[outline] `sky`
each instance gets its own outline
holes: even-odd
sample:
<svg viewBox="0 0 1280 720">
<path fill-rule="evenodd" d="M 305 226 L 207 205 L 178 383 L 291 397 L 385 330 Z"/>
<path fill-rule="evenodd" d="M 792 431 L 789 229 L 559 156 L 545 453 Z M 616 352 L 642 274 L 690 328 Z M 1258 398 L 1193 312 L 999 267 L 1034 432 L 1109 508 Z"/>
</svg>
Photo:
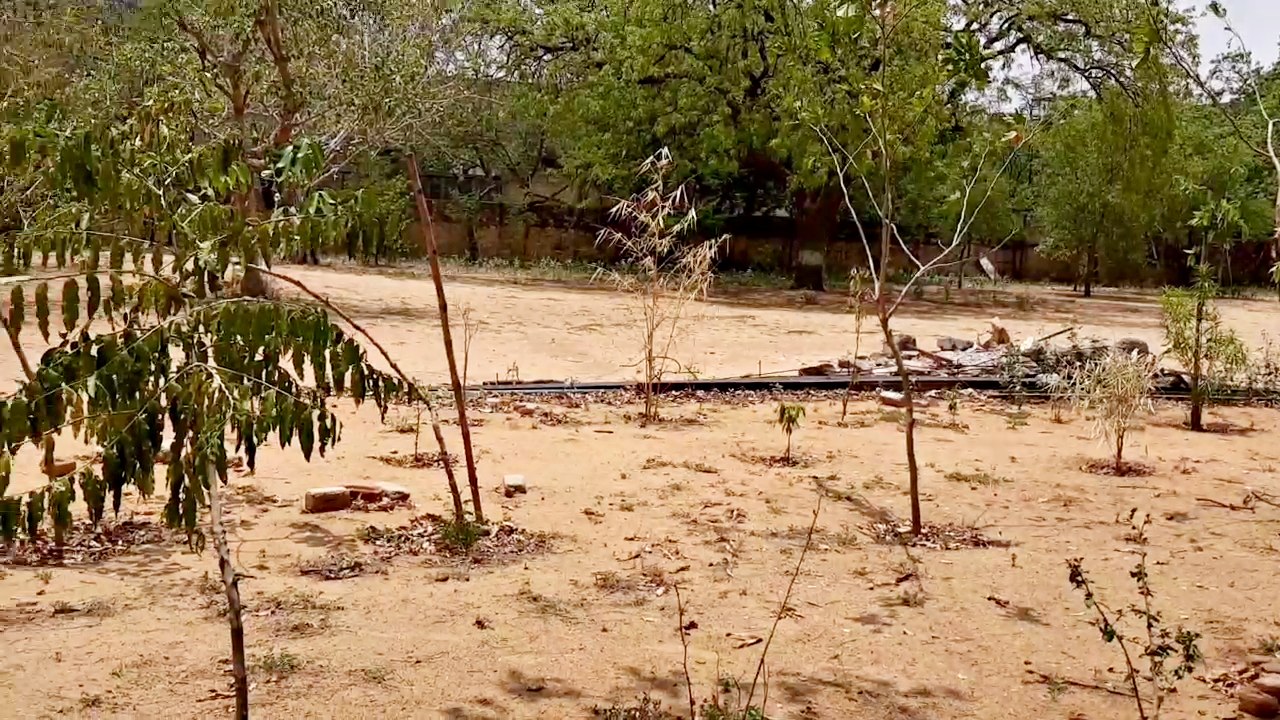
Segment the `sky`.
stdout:
<svg viewBox="0 0 1280 720">
<path fill-rule="evenodd" d="M 1227 18 L 1244 41 L 1245 45 L 1252 53 L 1256 62 L 1269 66 L 1276 61 L 1280 36 L 1280 0 L 1219 0 L 1226 10 Z M 1207 61 L 1228 49 L 1231 37 L 1224 27 L 1223 21 L 1211 14 L 1199 20 L 1203 56 Z M 1209 0 L 1201 0 L 1193 4 L 1202 10 Z"/>
</svg>

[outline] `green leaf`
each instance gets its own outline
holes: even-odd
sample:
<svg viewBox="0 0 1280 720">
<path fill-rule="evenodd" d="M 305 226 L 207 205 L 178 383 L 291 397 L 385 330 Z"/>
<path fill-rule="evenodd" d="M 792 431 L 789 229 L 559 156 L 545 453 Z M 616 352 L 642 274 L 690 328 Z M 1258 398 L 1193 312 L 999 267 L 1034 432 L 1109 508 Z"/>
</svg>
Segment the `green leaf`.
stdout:
<svg viewBox="0 0 1280 720">
<path fill-rule="evenodd" d="M 10 481 L 12 470 L 12 457 L 7 450 L 0 450 L 0 497 L 5 494 Z"/>
<path fill-rule="evenodd" d="M 72 277 L 63 284 L 62 299 L 63 305 L 62 314 L 64 327 L 67 332 L 72 331 L 78 323 L 80 312 L 80 290 L 78 280 Z"/>
<path fill-rule="evenodd" d="M 105 511 L 106 485 L 91 469 L 87 468 L 80 475 L 79 481 L 83 498 L 88 508 L 91 523 L 96 526 L 103 518 Z"/>
<path fill-rule="evenodd" d="M 86 278 L 87 299 L 86 316 L 86 320 L 92 320 L 100 308 L 102 301 L 102 291 L 100 281 L 96 274 L 89 274 Z"/>
<path fill-rule="evenodd" d="M 28 538 L 35 539 L 39 534 L 39 529 L 44 517 L 45 503 L 45 489 L 31 493 L 28 497 L 26 505 L 25 521 L 25 525 Z"/>
<path fill-rule="evenodd" d="M 36 313 L 38 328 L 46 343 L 50 336 L 50 315 L 49 288 L 47 282 L 41 282 L 37 287 L 35 295 Z"/>
<path fill-rule="evenodd" d="M 315 430 L 313 422 L 313 414 L 310 409 L 306 409 L 298 419 L 298 423 L 297 427 L 300 446 L 305 460 L 309 462 L 314 448 L 315 434 Z"/>
<path fill-rule="evenodd" d="M 21 499 L 16 497 L 0 497 L 0 539 L 9 542 L 16 540 L 20 523 L 21 509 Z"/>
<path fill-rule="evenodd" d="M 9 331 L 15 339 L 18 337 L 25 321 L 25 302 L 24 291 L 20 285 L 16 285 L 12 288 L 10 298 Z"/>
</svg>

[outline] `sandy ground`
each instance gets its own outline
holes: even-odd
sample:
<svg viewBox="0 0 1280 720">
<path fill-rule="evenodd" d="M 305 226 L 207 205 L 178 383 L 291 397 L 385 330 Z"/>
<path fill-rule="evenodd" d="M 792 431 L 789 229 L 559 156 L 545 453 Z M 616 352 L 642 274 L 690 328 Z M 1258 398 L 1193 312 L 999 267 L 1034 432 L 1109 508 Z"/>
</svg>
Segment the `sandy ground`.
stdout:
<svg viewBox="0 0 1280 720">
<path fill-rule="evenodd" d="M 463 274 L 450 279 L 449 294 L 452 325 L 462 328 L 461 312 L 468 307 L 479 328 L 471 345 L 470 381 L 513 378 L 513 365 L 521 379 L 635 379 L 640 340 L 635 302 L 598 282 L 533 280 L 510 275 Z M 803 366 L 850 355 L 855 348 L 855 318 L 845 294 L 833 292 L 805 301 L 801 292 L 724 287 L 713 292 L 707 302 L 689 306 L 687 330 L 678 338 L 673 355 L 703 377 L 725 377 L 793 371 Z M 1083 335 L 1111 341 L 1126 337 L 1141 338 L 1158 350 L 1163 340 L 1157 296 L 1153 292 L 1104 290 L 1088 301 L 1066 288 L 1015 286 L 994 289 L 953 291 L 944 303 L 941 289 L 931 287 L 923 300 L 908 300 L 895 323 L 895 331 L 916 334 L 923 348 L 932 349 L 937 335 L 974 339 L 997 318 L 1017 338 L 1046 335 L 1072 325 Z M 326 269 L 289 268 L 290 274 L 322 290 L 331 300 L 369 324 L 409 373 L 430 381 L 447 380 L 447 368 L 436 337 L 437 315 L 429 277 L 424 271 L 342 272 Z M 1280 334 L 1280 309 L 1274 300 L 1220 300 L 1222 317 L 1253 348 Z M 860 352 L 877 351 L 883 338 L 873 316 L 864 320 Z"/>
<path fill-rule="evenodd" d="M 1105 599 L 1118 606 L 1137 600 L 1128 574 L 1137 556 L 1122 517 L 1133 508 L 1151 515 L 1150 570 L 1164 617 L 1199 631 L 1211 670 L 1231 666 L 1266 638 L 1280 637 L 1280 508 L 1238 513 L 1196 502 L 1199 496 L 1237 502 L 1251 487 L 1280 494 L 1275 411 L 1231 408 L 1215 414 L 1242 429 L 1236 434 L 1193 435 L 1179 428 L 1181 409 L 1164 407 L 1132 444 L 1131 456 L 1156 468 L 1150 478 L 1106 479 L 1080 470 L 1086 460 L 1106 455 L 1081 417 L 1057 425 L 1039 408 L 1022 424 L 1009 422 L 1006 407 L 970 398 L 957 413 L 967 429 L 948 427 L 944 403 L 935 404 L 919 440 L 926 520 L 974 526 L 1009 547 L 947 551 L 876 545 L 859 530 L 881 511 L 907 514 L 901 433 L 894 418 L 865 400 L 854 403 L 850 426 L 840 427 L 837 402 L 808 398 L 808 414 L 795 439 L 802 467 L 770 467 L 758 458 L 783 451 L 773 402 L 680 402 L 664 408 L 671 422 L 643 429 L 623 416 L 635 407 L 556 407 L 542 420 L 504 411 L 481 414 L 474 432 L 488 513 L 531 530 L 555 533 L 552 550 L 500 567 L 442 569 L 421 558 L 399 557 L 382 573 L 329 582 L 298 574 L 298 563 L 337 551 L 364 552 L 354 533 L 367 524 L 392 525 L 447 508 L 442 472 L 387 466 L 371 456 L 414 449 L 403 409 L 381 424 L 374 409 L 344 409 L 344 440 L 325 461 L 306 465 L 295 452 L 263 451 L 257 475 L 235 474 L 231 512 L 233 551 L 243 572 L 256 718 L 589 718 L 591 708 L 650 694 L 672 709 L 687 707 L 673 583 L 679 583 L 691 630 L 688 665 L 698 698 L 708 697 L 719 676 L 751 681 L 762 645 L 737 648 L 744 638 L 766 637 L 801 551 L 812 512 L 822 497 L 818 530 L 767 658 L 770 718 L 990 719 L 1134 717 L 1130 701 L 1104 692 L 1038 682 L 1030 671 L 1083 683 L 1119 685 L 1122 662 L 1115 646 L 1104 645 L 1067 577 L 1066 559 L 1081 556 Z M 174 542 L 149 546 L 98 564 L 47 569 L 5 567 L 0 583 L 0 717 L 216 717 L 228 712 L 227 631 L 207 581 L 217 563 Z M 472 377 L 502 376 L 514 361 L 523 377 L 625 377 L 632 353 L 624 299 L 599 290 L 477 279 L 452 282 L 449 297 L 484 323 L 472 347 Z M 682 351 L 708 375 L 790 367 L 850 350 L 851 319 L 836 296 L 797 310 L 787 294 L 739 292 L 713 301 Z M 1085 303 L 1036 289 L 1029 308 L 914 304 L 900 328 L 918 334 L 973 335 L 998 314 L 1018 336 L 1078 321 L 1102 337 L 1138 336 L 1159 344 L 1158 311 L 1147 296 L 1113 295 Z M 440 379 L 430 285 L 419 279 L 295 269 L 294 273 L 355 313 L 416 375 Z M 302 515 L 298 503 L 306 488 L 358 480 L 390 480 L 413 490 L 417 510 Z M 1188 679 L 1166 708 L 1166 718 L 1230 717 L 1234 704 L 1202 682 Z M 1230 324 L 1257 343 L 1276 309 L 1261 301 L 1226 304 Z M 495 490 L 504 473 L 524 473 L 531 492 L 508 500 Z M 137 518 L 158 518 L 159 504 L 130 497 L 126 511 Z M 95 611 L 55 615 L 63 602 Z"/>
</svg>

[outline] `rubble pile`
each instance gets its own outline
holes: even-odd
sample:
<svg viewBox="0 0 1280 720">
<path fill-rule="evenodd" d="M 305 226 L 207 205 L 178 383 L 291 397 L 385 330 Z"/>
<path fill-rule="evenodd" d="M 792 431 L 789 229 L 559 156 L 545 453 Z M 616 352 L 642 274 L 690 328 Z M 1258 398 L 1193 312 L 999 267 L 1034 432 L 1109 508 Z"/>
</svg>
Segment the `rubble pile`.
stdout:
<svg viewBox="0 0 1280 720">
<path fill-rule="evenodd" d="M 1023 382 L 1032 387 L 1050 388 L 1068 372 L 1108 353 L 1151 354 L 1148 344 L 1140 339 L 1126 338 L 1113 343 L 1076 337 L 1074 328 L 1066 328 L 1042 337 L 1029 337 L 1017 342 L 997 318 L 991 321 L 990 329 L 975 340 L 946 336 L 936 338 L 936 351 L 921 348 L 914 336 L 900 334 L 895 336 L 895 343 L 903 358 L 906 369 L 913 376 L 948 378 L 998 378 Z M 811 377 L 893 377 L 899 373 L 891 349 L 887 343 L 880 352 L 866 356 L 823 362 L 800 369 L 799 375 Z M 1180 372 L 1162 369 L 1158 386 L 1165 390 L 1187 386 Z"/>
</svg>

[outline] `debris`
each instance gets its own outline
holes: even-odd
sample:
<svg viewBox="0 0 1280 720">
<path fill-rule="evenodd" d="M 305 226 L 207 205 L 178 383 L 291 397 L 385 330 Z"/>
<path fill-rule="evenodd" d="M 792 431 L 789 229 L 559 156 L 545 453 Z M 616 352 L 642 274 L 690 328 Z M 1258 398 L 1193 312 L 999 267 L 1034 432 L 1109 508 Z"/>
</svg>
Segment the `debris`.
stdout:
<svg viewBox="0 0 1280 720">
<path fill-rule="evenodd" d="M 958 351 L 962 352 L 972 349 L 976 344 L 972 341 L 946 336 L 937 338 L 937 345 L 940 350 L 945 351 Z"/>
<path fill-rule="evenodd" d="M 162 543 L 170 540 L 170 533 L 158 524 L 148 520 L 125 520 L 113 523 L 103 522 L 96 526 L 86 521 L 78 522 L 65 533 L 63 545 L 59 546 L 51 539 L 42 535 L 37 540 L 16 544 L 10 553 L 0 554 L 0 565 L 31 566 L 64 565 L 97 562 L 126 553 L 136 547 Z"/>
<path fill-rule="evenodd" d="M 517 413 L 522 416 L 530 417 L 534 415 L 538 412 L 538 405 L 533 403 L 521 403 L 514 408 Z"/>
<path fill-rule="evenodd" d="M 980 266 L 989 279 L 993 281 L 1000 281 L 1000 276 L 994 264 L 986 254 L 979 256 L 978 261 Z"/>
<path fill-rule="evenodd" d="M 918 347 L 917 342 L 915 337 L 907 334 L 898 333 L 894 335 L 894 340 L 898 350 L 901 352 L 918 351 Z M 891 354 L 892 350 L 886 344 L 885 351 L 886 354 Z"/>
<path fill-rule="evenodd" d="M 891 519 L 869 523 L 862 528 L 865 533 L 875 541 L 882 544 L 897 545 L 939 550 L 951 550 L 1010 546 L 1010 542 L 988 538 L 977 528 L 959 525 L 924 525 L 920 534 L 912 534 L 910 524 Z"/>
<path fill-rule="evenodd" d="M 353 500 L 352 493 L 344 486 L 334 486 L 308 490 L 304 497 L 304 513 L 323 513 L 344 510 L 351 507 Z"/>
<path fill-rule="evenodd" d="M 907 408 L 907 402 L 904 394 L 896 391 L 879 390 L 877 395 L 879 403 L 890 407 L 903 408 Z M 930 405 L 927 399 L 917 397 L 914 401 L 915 408 L 925 408 Z"/>
<path fill-rule="evenodd" d="M 523 475 L 513 474 L 503 476 L 503 491 L 505 496 L 509 498 L 517 494 L 527 494 L 527 486 L 526 481 Z"/>
<path fill-rule="evenodd" d="M 980 347 L 984 349 L 991 349 L 1011 345 L 1012 343 L 1011 337 L 1007 329 L 1002 326 L 999 318 L 994 318 L 990 321 L 991 329 L 987 332 L 988 337 L 980 343 Z"/>
<path fill-rule="evenodd" d="M 551 535 L 521 529 L 509 523 L 486 526 L 470 523 L 459 525 L 434 514 L 417 516 L 407 524 L 392 528 L 385 528 L 369 525 L 359 532 L 360 539 L 374 548 L 374 556 L 385 561 L 398 555 L 435 556 L 460 559 L 476 564 L 507 562 L 517 558 L 545 551 L 551 548 Z"/>
<path fill-rule="evenodd" d="M 824 362 L 813 366 L 801 368 L 799 371 L 800 376 L 810 377 L 834 375 L 837 371 L 837 367 L 830 362 Z"/>
<path fill-rule="evenodd" d="M 1132 355 L 1136 353 L 1139 356 L 1146 356 L 1151 354 L 1148 343 L 1140 339 L 1134 338 L 1123 338 L 1115 343 L 1114 347 L 1117 352 L 1127 355 Z"/>
<path fill-rule="evenodd" d="M 317 575 L 326 580 L 346 579 L 366 574 L 373 574 L 386 572 L 384 565 L 376 559 L 365 555 L 341 553 L 331 553 L 324 556 L 304 561 L 299 564 L 299 572 L 303 575 Z"/>
</svg>

